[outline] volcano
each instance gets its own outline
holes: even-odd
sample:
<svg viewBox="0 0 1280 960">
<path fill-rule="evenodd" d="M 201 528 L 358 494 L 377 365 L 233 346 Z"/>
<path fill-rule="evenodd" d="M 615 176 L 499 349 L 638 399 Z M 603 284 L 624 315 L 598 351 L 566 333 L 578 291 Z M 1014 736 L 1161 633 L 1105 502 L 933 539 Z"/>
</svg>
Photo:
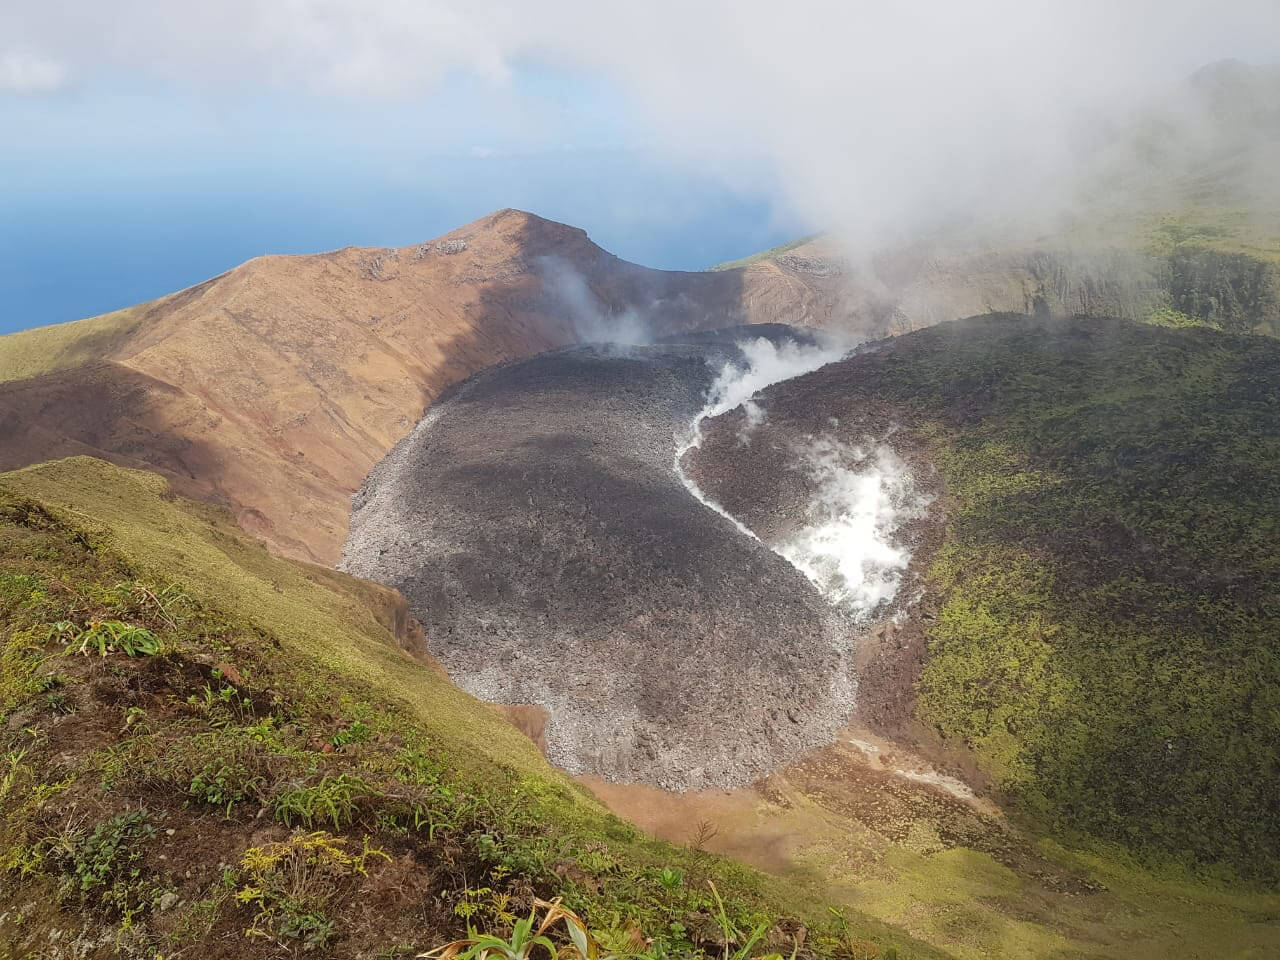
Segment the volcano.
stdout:
<svg viewBox="0 0 1280 960">
<path fill-rule="evenodd" d="M 466 691 L 494 703 L 538 705 L 549 713 L 546 735 L 549 758 L 571 771 L 680 789 L 748 784 L 832 736 L 854 708 L 858 635 L 866 627 L 826 600 L 800 569 L 693 490 L 674 459 L 703 410 L 730 377 L 770 376 L 749 361 L 759 351 L 809 367 L 838 356 L 801 330 L 775 325 L 724 330 L 645 346 L 588 346 L 555 351 L 480 374 L 447 394 L 370 476 L 356 497 L 341 569 L 398 588 L 425 629 L 433 654 Z"/>
</svg>

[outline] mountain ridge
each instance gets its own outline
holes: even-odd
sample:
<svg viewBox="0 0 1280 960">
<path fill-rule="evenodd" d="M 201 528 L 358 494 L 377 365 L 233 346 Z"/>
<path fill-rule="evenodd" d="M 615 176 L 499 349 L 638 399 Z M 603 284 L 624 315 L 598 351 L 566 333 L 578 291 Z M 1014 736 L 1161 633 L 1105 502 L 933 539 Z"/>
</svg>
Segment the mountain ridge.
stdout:
<svg viewBox="0 0 1280 960">
<path fill-rule="evenodd" d="M 0 454 L 0 470 L 74 454 L 92 454 L 128 467 L 158 469 L 183 494 L 231 507 L 244 526 L 288 555 L 333 564 L 345 533 L 349 499 L 374 463 L 409 430 L 441 390 L 486 366 L 608 333 L 617 324 L 638 324 L 646 335 L 728 326 L 750 318 L 788 317 L 801 323 L 828 323 L 839 309 L 830 283 L 772 267 L 716 274 L 658 271 L 625 262 L 594 244 L 583 230 L 507 208 L 422 244 L 399 248 L 346 248 L 315 255 L 259 257 L 183 291 L 109 315 L 0 337 L 0 426 L 10 439 Z"/>
</svg>

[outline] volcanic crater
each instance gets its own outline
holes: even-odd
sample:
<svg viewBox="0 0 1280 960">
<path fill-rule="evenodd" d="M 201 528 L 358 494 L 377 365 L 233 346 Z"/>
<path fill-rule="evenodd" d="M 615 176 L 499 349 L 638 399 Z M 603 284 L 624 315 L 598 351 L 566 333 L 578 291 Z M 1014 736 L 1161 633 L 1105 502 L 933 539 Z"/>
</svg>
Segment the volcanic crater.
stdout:
<svg viewBox="0 0 1280 960">
<path fill-rule="evenodd" d="M 753 511 L 765 531 L 763 539 L 699 499 L 674 462 L 729 372 L 748 367 L 750 350 L 816 349 L 815 334 L 782 325 L 759 325 L 688 335 L 641 346 L 595 344 L 561 349 L 489 369 L 450 390 L 370 474 L 356 496 L 341 569 L 400 589 L 424 628 L 430 650 L 461 688 L 491 703 L 538 706 L 548 713 L 545 736 L 548 758 L 570 772 L 682 790 L 752 783 L 835 736 L 854 708 L 860 644 L 896 604 L 882 603 L 857 615 L 833 602 L 777 548 L 782 531 L 801 527 L 813 477 L 777 462 L 778 444 L 761 449 L 773 485 L 761 495 L 773 505 Z M 715 459 L 751 459 L 751 435 L 739 422 L 728 442 L 723 424 L 768 415 L 748 407 L 718 418 L 707 444 L 684 457 L 699 483 L 716 472 Z M 919 536 L 908 523 L 901 535 Z"/>
</svg>

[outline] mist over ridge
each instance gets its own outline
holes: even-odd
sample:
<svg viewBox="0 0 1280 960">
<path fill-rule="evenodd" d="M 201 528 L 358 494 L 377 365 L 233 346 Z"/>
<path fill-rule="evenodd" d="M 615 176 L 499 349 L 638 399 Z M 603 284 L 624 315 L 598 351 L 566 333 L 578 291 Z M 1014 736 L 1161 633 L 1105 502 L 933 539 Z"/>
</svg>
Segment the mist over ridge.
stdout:
<svg viewBox="0 0 1280 960">
<path fill-rule="evenodd" d="M 362 4 L 348 0 L 298 0 L 284 5 L 235 0 L 209 9 L 131 0 L 104 8 L 57 0 L 0 11 L 0 109 L 15 110 L 14 175 L 69 161 L 41 153 L 41 140 L 60 147 L 85 120 L 70 123 L 76 102 L 92 104 L 107 122 L 79 152 L 122 175 L 154 176 L 152 156 L 165 160 L 165 177 L 205 179 L 247 140 L 273 142 L 257 160 L 288 170 L 292 137 L 308 166 L 331 162 L 380 184 L 432 196 L 432 150 L 469 154 L 480 171 L 489 158 L 599 149 L 653 159 L 652 169 L 686 170 L 762 207 L 750 220 L 758 234 L 769 216 L 793 231 L 829 230 L 865 283 L 876 281 L 869 259 L 911 243 L 922 250 L 999 249 L 1051 239 L 1058 247 L 1095 247 L 1097 239 L 1142 243 L 1159 216 L 1199 211 L 1215 223 L 1226 213 L 1240 238 L 1276 242 L 1278 116 L 1280 11 L 1269 0 L 1084 2 L 991 0 L 906 6 L 802 0 L 783 9 L 763 2 L 686 4 L 665 0 L 634 7 L 556 0 L 534 6 L 503 1 Z M 671 183 L 634 195 L 622 164 L 613 181 L 590 188 L 617 209 L 612 231 L 658 207 L 667 190 L 672 219 L 681 203 Z M 261 98 L 289 106 L 299 119 L 277 137 L 251 118 Z M 141 122 L 148 111 L 193 116 L 168 138 Z M 307 190 L 310 204 L 333 202 L 320 179 Z"/>
</svg>

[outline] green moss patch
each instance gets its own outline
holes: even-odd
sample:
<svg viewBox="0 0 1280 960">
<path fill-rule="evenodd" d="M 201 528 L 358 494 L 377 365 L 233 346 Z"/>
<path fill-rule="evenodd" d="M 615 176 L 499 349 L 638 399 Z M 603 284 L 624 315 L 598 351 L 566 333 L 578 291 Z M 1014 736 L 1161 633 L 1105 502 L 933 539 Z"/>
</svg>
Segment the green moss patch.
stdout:
<svg viewBox="0 0 1280 960">
<path fill-rule="evenodd" d="M 947 533 L 930 578 L 945 602 L 930 632 L 930 655 L 919 685 L 919 716 L 947 737 L 971 743 L 1004 792 L 1030 814 L 1063 832 L 1080 831 L 1159 857 L 1172 857 L 1270 883 L 1280 880 L 1280 499 L 1280 346 L 1267 339 L 1108 321 L 1041 322 L 1009 317 L 967 321 L 924 331 L 857 361 L 858 392 L 894 406 L 931 451 L 945 482 L 950 506 Z"/>
</svg>

